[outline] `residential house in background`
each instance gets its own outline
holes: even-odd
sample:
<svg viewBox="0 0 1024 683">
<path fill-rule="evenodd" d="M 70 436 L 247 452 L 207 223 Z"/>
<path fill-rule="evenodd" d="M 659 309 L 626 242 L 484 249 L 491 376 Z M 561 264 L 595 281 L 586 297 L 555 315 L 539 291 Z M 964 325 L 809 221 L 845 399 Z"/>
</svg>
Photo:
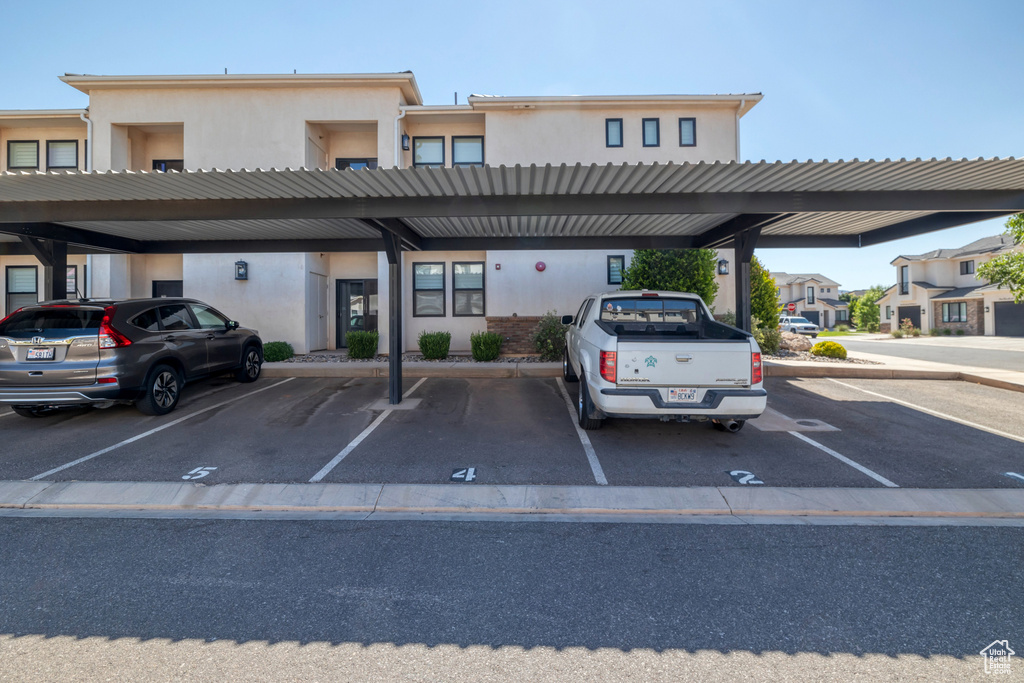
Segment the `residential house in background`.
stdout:
<svg viewBox="0 0 1024 683">
<path fill-rule="evenodd" d="M 849 307 L 847 302 L 839 300 L 840 284 L 818 273 L 808 274 L 792 274 L 781 272 L 771 272 L 771 276 L 774 280 L 779 292 L 779 298 L 784 308 L 791 303 L 796 304 L 796 311 L 792 315 L 799 315 L 816 324 L 823 329 L 831 329 L 837 324 L 849 322 Z"/>
<path fill-rule="evenodd" d="M 982 264 L 1000 255 L 1016 249 L 1011 235 L 1002 234 L 980 239 L 958 249 L 940 249 L 918 255 L 900 255 L 891 262 L 896 269 L 896 283 L 878 302 L 880 309 L 881 331 L 888 332 L 899 326 L 901 320 L 908 319 L 925 333 L 935 328 L 977 335 L 1024 336 L 1024 304 L 1015 304 L 1009 291 L 997 287 L 977 278 L 976 269 Z"/>
</svg>

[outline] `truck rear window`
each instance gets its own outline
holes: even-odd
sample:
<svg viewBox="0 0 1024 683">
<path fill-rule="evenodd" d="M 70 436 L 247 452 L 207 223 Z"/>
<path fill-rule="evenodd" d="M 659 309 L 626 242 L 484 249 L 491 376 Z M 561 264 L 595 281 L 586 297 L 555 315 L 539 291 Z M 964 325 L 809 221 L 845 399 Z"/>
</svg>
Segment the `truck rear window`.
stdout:
<svg viewBox="0 0 1024 683">
<path fill-rule="evenodd" d="M 644 325 L 651 324 L 675 325 L 697 323 L 699 316 L 697 302 L 692 300 L 648 298 L 605 299 L 599 320 L 611 323 L 632 323 Z"/>
<path fill-rule="evenodd" d="M 52 339 L 81 335 L 85 333 L 98 333 L 104 313 L 103 309 L 49 308 L 33 308 L 14 313 L 0 325 L 0 336 L 15 339 L 30 339 L 36 335 Z"/>
</svg>

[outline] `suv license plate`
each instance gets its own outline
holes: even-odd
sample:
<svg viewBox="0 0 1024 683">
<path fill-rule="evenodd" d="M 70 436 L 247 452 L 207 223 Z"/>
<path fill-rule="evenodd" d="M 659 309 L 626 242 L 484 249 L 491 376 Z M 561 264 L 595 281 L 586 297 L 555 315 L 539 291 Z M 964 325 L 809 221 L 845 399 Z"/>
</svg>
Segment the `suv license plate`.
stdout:
<svg viewBox="0 0 1024 683">
<path fill-rule="evenodd" d="M 671 388 L 668 391 L 668 402 L 697 402 L 697 389 Z"/>
<path fill-rule="evenodd" d="M 54 359 L 54 348 L 50 347 L 51 348 L 32 348 L 28 350 L 27 356 L 27 360 L 50 360 Z"/>
</svg>

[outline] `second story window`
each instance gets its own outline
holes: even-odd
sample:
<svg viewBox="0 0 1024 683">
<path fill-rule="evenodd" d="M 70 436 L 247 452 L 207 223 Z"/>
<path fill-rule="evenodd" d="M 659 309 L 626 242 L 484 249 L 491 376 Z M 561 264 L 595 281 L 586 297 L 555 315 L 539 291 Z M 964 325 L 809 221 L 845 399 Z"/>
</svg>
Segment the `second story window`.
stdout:
<svg viewBox="0 0 1024 683">
<path fill-rule="evenodd" d="M 413 167 L 443 167 L 445 164 L 444 136 L 437 136 L 435 137 L 413 137 Z"/>
<path fill-rule="evenodd" d="M 643 147 L 655 147 L 660 146 L 660 121 L 656 118 L 646 118 L 642 120 L 643 142 Z"/>
<path fill-rule="evenodd" d="M 900 267 L 899 288 L 899 292 L 901 295 L 905 295 L 909 294 L 909 266 L 904 265 Z"/>
<path fill-rule="evenodd" d="M 452 136 L 452 163 L 453 167 L 482 167 L 484 164 L 484 140 L 483 136 Z"/>
<path fill-rule="evenodd" d="M 682 147 L 689 147 L 696 146 L 696 118 L 679 118 L 679 145 Z"/>
<path fill-rule="evenodd" d="M 606 119 L 606 147 L 623 147 L 623 121 L 620 117 L 615 119 Z"/>
<path fill-rule="evenodd" d="M 179 159 L 154 159 L 152 163 L 152 170 L 165 172 L 172 171 L 176 171 L 180 172 L 184 171 L 183 160 Z"/>
<path fill-rule="evenodd" d="M 8 141 L 7 148 L 7 166 L 9 170 L 32 169 L 38 169 L 39 161 L 38 163 L 39 141 Z"/>
<path fill-rule="evenodd" d="M 964 275 L 975 274 L 975 262 L 972 260 L 960 262 L 960 274 Z"/>
<path fill-rule="evenodd" d="M 812 286 L 807 286 L 807 294 L 806 298 L 809 305 L 813 305 L 815 302 L 815 288 Z"/>
<path fill-rule="evenodd" d="M 46 142 L 47 150 L 47 169 L 77 169 L 78 163 L 78 140 L 52 140 Z"/>
<path fill-rule="evenodd" d="M 624 255 L 611 255 L 607 257 L 607 283 L 610 285 L 621 285 L 623 279 L 622 275 L 624 268 Z"/>
<path fill-rule="evenodd" d="M 362 170 L 367 169 L 372 170 L 378 168 L 378 160 L 375 158 L 336 158 L 336 169 L 339 170 L 351 169 L 356 170 Z"/>
</svg>

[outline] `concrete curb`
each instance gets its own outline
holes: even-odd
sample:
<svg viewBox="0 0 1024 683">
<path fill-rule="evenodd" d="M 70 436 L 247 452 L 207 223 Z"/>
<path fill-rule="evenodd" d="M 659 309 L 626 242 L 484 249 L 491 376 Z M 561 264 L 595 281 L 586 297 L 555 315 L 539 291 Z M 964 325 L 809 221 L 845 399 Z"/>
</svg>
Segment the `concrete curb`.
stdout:
<svg viewBox="0 0 1024 683">
<path fill-rule="evenodd" d="M 314 513 L 354 514 L 363 519 L 386 518 L 393 515 L 482 520 L 540 516 L 585 516 L 595 520 L 620 521 L 656 518 L 766 518 L 788 520 L 796 518 L 919 518 L 1024 520 L 1024 489 L 745 488 L 735 487 L 600 487 L 596 486 L 357 484 L 234 484 L 207 486 L 184 482 L 39 482 L 1 481 L 0 508 L 22 510 L 135 512 L 214 512 L 289 513 L 299 516 Z"/>
</svg>

